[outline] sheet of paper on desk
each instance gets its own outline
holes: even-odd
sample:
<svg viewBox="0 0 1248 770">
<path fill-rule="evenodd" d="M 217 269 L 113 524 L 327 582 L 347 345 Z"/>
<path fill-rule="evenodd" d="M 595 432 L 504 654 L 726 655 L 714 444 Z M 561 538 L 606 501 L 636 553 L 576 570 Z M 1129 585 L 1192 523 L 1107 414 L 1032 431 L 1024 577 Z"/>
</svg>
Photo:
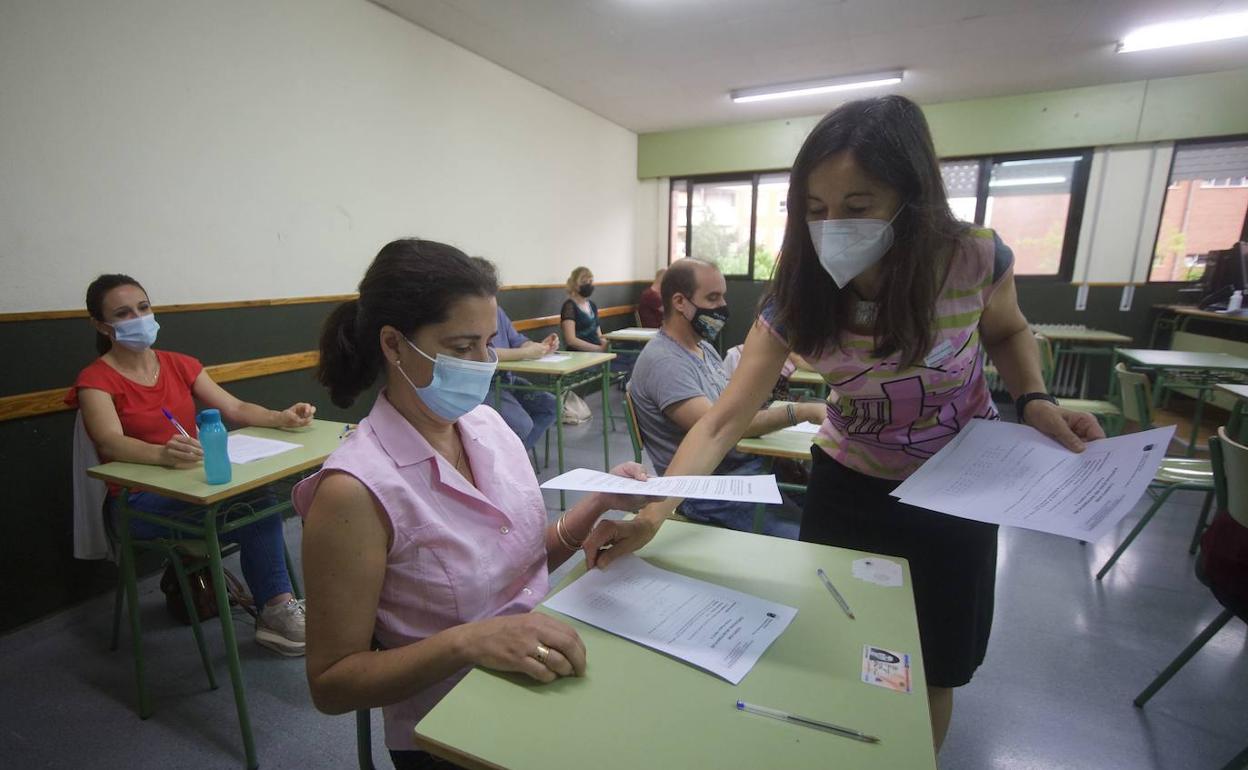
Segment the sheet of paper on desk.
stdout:
<svg viewBox="0 0 1248 770">
<path fill-rule="evenodd" d="M 1073 453 L 1030 427 L 999 421 L 976 420 L 891 493 L 905 503 L 973 520 L 1021 527 L 1092 542 L 1109 532 L 1139 502 L 1160 465 L 1175 429 L 1171 426 L 1089 442 L 1083 453 Z"/>
<path fill-rule="evenodd" d="M 816 434 L 820 429 L 820 424 L 809 422 L 802 422 L 783 429 L 783 430 L 796 433 Z"/>
<path fill-rule="evenodd" d="M 542 484 L 542 489 L 595 492 L 648 496 L 779 504 L 782 500 L 774 475 L 730 476 L 687 476 L 653 477 L 643 482 L 590 469 L 581 468 L 569 471 Z"/>
<path fill-rule="evenodd" d="M 302 445 L 283 441 L 263 438 L 241 434 L 230 434 L 227 445 L 229 458 L 232 464 L 243 464 L 283 453 L 300 447 Z"/>
<path fill-rule="evenodd" d="M 570 356 L 558 354 L 549 354 L 534 360 L 539 363 L 556 363 L 569 360 Z"/>
<path fill-rule="evenodd" d="M 613 562 L 608 570 L 591 570 L 545 602 L 545 606 L 613 634 L 677 658 L 738 685 L 770 645 L 780 636 L 798 612 L 795 608 L 655 567 L 632 553 Z"/>
</svg>

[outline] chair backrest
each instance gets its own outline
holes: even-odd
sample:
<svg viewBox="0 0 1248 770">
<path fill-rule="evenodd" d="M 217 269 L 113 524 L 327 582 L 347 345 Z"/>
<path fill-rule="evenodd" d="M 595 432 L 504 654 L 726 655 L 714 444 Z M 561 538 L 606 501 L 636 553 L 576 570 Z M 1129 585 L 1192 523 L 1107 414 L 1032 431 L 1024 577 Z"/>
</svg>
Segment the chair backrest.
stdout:
<svg viewBox="0 0 1248 770">
<path fill-rule="evenodd" d="M 626 385 L 624 393 L 625 414 L 630 438 L 633 446 L 635 462 L 642 463 L 642 456 L 643 442 L 639 424 L 636 417 L 636 414 L 629 387 Z"/>
<path fill-rule="evenodd" d="M 1051 342 L 1048 338 L 1040 334 L 1034 335 L 1040 360 L 1042 378 L 1047 390 L 1051 389 L 1052 381 L 1055 369 L 1054 354 Z"/>
<path fill-rule="evenodd" d="M 74 516 L 73 541 L 75 559 L 110 559 L 116 561 L 116 551 L 108 535 L 104 519 L 103 507 L 107 494 L 107 484 L 86 474 L 86 469 L 101 464 L 96 448 L 86 429 L 80 410 L 76 415 L 73 440 L 72 473 Z"/>
<path fill-rule="evenodd" d="M 1138 423 L 1142 431 L 1152 428 L 1152 403 L 1151 386 L 1147 375 L 1129 370 L 1124 363 L 1118 363 L 1115 372 L 1120 388 L 1122 413 L 1126 419 Z"/>
<path fill-rule="evenodd" d="M 643 326 L 640 315 L 639 310 L 634 310 L 633 314 L 634 326 L 637 327 L 641 327 Z"/>
<path fill-rule="evenodd" d="M 1211 456 L 1215 477 L 1215 486 L 1220 475 L 1226 492 L 1219 491 L 1219 504 L 1225 506 L 1232 518 L 1242 525 L 1248 528 L 1248 447 L 1235 441 L 1228 436 L 1225 427 L 1219 427 L 1217 439 L 1218 452 L 1213 450 L 1213 442 L 1211 442 Z"/>
</svg>

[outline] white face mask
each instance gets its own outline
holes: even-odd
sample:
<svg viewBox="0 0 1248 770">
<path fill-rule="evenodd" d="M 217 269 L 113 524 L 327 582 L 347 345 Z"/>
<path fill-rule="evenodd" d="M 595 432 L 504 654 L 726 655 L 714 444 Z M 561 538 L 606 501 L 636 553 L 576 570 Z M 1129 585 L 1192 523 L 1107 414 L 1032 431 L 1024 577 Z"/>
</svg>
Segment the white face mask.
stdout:
<svg viewBox="0 0 1248 770">
<path fill-rule="evenodd" d="M 901 211 L 901 206 L 890 220 L 868 219 L 836 219 L 812 221 L 808 223 L 813 246 L 821 264 L 840 288 L 844 288 L 857 276 L 880 260 L 893 244 L 894 238 L 892 223 Z"/>
</svg>

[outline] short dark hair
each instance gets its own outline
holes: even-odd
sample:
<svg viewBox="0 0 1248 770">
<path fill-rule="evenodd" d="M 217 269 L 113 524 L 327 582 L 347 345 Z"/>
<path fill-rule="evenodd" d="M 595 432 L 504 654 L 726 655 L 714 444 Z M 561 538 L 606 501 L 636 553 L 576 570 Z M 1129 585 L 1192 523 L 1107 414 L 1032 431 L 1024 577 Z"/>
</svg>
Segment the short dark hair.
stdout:
<svg viewBox="0 0 1248 770">
<path fill-rule="evenodd" d="M 102 302 L 107 293 L 117 287 L 129 285 L 137 287 L 146 294 L 146 290 L 136 279 L 124 274 L 102 274 L 90 283 L 86 292 L 85 303 L 89 316 L 94 320 L 104 322 Z M 97 331 L 95 341 L 97 352 L 102 355 L 108 352 L 112 345 L 112 338 Z"/>
<path fill-rule="evenodd" d="M 408 337 L 424 326 L 445 321 L 452 304 L 466 296 L 493 297 L 497 292 L 496 277 L 453 246 L 426 240 L 402 239 L 391 242 L 382 248 L 368 268 L 359 286 L 359 298 L 341 304 L 326 320 L 321 335 L 318 380 L 329 389 L 332 403 L 344 408 L 350 406 L 358 395 L 373 383 L 381 370 L 382 359 L 378 335 L 383 326 L 392 326 Z"/>
<path fill-rule="evenodd" d="M 681 294 L 691 300 L 696 292 L 698 285 L 697 277 L 699 269 L 708 268 L 718 271 L 720 269 L 715 264 L 698 258 L 682 258 L 670 264 L 663 277 L 659 287 L 663 305 L 664 318 L 668 318 L 673 311 L 673 299 L 676 294 Z"/>
<path fill-rule="evenodd" d="M 883 273 L 873 352 L 881 357 L 900 351 L 903 366 L 912 365 L 928 352 L 933 334 L 935 305 L 949 264 L 967 228 L 950 211 L 928 125 L 919 106 L 904 97 L 892 95 L 850 102 L 829 113 L 813 129 L 798 152 L 791 171 L 787 202 L 788 219 L 775 276 L 760 304 L 770 308 L 774 328 L 783 329 L 790 347 L 801 355 L 819 357 L 827 346 L 837 349 L 850 323 L 850 289 L 840 290 L 818 261 L 805 216 L 809 176 L 824 160 L 846 151 L 866 173 L 897 191 L 903 204 L 893 223 L 895 243 L 880 263 Z"/>
</svg>

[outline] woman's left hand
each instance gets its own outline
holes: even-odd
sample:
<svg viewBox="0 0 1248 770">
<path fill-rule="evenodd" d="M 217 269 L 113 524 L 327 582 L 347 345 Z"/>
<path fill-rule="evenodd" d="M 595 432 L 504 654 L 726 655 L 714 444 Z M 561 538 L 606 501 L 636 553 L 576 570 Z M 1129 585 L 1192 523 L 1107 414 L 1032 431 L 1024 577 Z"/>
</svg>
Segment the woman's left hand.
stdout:
<svg viewBox="0 0 1248 770">
<path fill-rule="evenodd" d="M 307 403 L 299 402 L 279 413 L 279 428 L 295 428 L 306 427 L 311 423 L 316 411 L 315 407 Z"/>
<path fill-rule="evenodd" d="M 615 510 L 635 512 L 657 498 L 649 496 L 597 493 L 600 506 L 604 510 Z M 641 481 L 647 481 L 649 477 L 642 465 L 635 462 L 627 462 L 614 467 L 610 472 L 611 474 Z"/>
<path fill-rule="evenodd" d="M 1032 400 L 1025 405 L 1023 415 L 1018 416 L 1021 422 L 1034 428 L 1057 441 L 1070 450 L 1076 452 L 1083 452 L 1087 441 L 1105 438 L 1105 434 L 1096 418 L 1088 413 L 1069 410 L 1042 400 Z"/>
</svg>

